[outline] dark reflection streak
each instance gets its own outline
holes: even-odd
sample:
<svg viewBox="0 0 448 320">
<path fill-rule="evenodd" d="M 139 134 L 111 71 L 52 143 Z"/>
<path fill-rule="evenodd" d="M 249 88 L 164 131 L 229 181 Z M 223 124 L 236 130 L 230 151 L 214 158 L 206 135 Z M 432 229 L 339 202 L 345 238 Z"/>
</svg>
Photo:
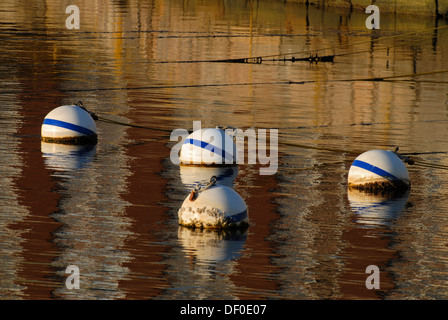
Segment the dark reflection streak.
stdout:
<svg viewBox="0 0 448 320">
<path fill-rule="evenodd" d="M 436 17 L 435 20 L 435 26 L 434 33 L 432 39 L 432 48 L 434 52 L 437 52 L 437 48 L 438 34 L 438 17 Z"/>
<path fill-rule="evenodd" d="M 292 129 L 305 129 L 324 128 L 329 128 L 344 127 L 351 126 L 349 127 L 360 126 L 365 126 L 386 125 L 399 125 L 403 123 L 399 122 L 373 122 L 369 123 L 365 122 L 367 123 L 355 123 L 341 124 L 335 125 L 337 124 L 327 125 L 306 126 L 290 127 L 279 127 L 276 129 L 283 129 L 281 130 Z M 448 122 L 448 119 L 438 119 L 436 120 L 425 120 L 417 121 L 415 122 L 423 123 Z"/>
<path fill-rule="evenodd" d="M 109 88 L 103 88 L 81 89 L 67 89 L 65 90 L 61 89 L 58 91 L 67 93 L 72 92 L 84 92 L 107 91 L 127 91 L 136 90 L 159 89 L 187 88 L 213 87 L 243 86 L 256 85 L 261 85 L 290 84 L 290 81 L 280 81 L 276 82 L 270 82 L 248 83 L 238 83 L 216 84 L 209 84 L 187 85 L 179 85 L 157 86 L 153 86 L 131 87 Z M 2 91 L 1 94 L 14 94 L 19 91 Z M 22 91 L 21 93 L 32 94 L 36 92 L 30 91 L 26 92 Z M 40 93 L 44 93 L 55 92 L 53 91 L 49 91 L 41 90 Z"/>
<path fill-rule="evenodd" d="M 160 30 L 129 30 L 125 32 L 117 31 L 76 31 L 76 34 L 111 34 L 134 33 L 165 33 L 186 34 L 197 34 L 208 33 L 210 32 L 190 31 L 180 31 Z M 7 29 L 3 29 L 1 33 L 4 34 L 25 35 L 48 36 L 47 29 L 41 30 L 36 29 L 32 32 L 16 31 L 14 28 L 7 32 Z M 220 33 L 219 31 L 215 33 Z"/>
<path fill-rule="evenodd" d="M 288 81 L 258 82 L 256 83 L 249 82 L 241 83 L 227 83 L 207 84 L 185 85 L 150 86 L 134 87 L 102 88 L 80 89 L 60 89 L 59 92 L 63 92 L 67 93 L 72 92 L 84 92 L 107 91 L 128 91 L 137 90 L 160 89 L 188 88 L 215 87 L 247 86 L 270 85 L 293 85 L 302 84 L 313 83 L 316 81 L 310 80 L 306 80 L 302 81 L 294 81 L 296 82 Z M 327 82 L 337 82 L 341 81 L 348 82 L 346 81 L 355 82 L 359 81 L 366 82 L 371 81 L 376 82 L 380 81 L 382 82 L 401 81 L 405 80 L 391 80 L 379 78 L 372 78 L 370 79 L 350 79 L 330 80 Z M 19 92 L 16 89 L 11 91 L 2 91 L 1 94 L 15 94 Z M 33 94 L 35 91 L 21 91 L 22 93 L 27 94 Z M 407 80 L 412 81 L 417 83 L 422 82 L 428 82 L 423 80 Z M 42 90 L 41 93 L 55 92 L 53 91 L 48 91 Z M 435 82 L 438 83 L 446 83 L 444 82 Z"/>
<path fill-rule="evenodd" d="M 263 34 L 254 36 L 244 35 L 212 35 L 190 36 L 179 36 L 175 35 L 171 36 L 158 36 L 153 38 L 162 39 L 185 39 L 216 38 L 252 38 L 275 37 L 280 37 L 278 38 L 287 37 L 303 37 L 306 35 L 298 34 Z M 129 39 L 131 40 L 140 38 L 137 36 L 110 37 L 78 37 L 64 38 L 63 36 L 59 37 L 55 37 L 49 38 L 46 37 L 45 41 L 64 41 L 71 42 L 74 40 L 125 40 Z M 13 38 L 8 38 L 4 37 L 0 39 L 2 41 L 42 41 L 42 38 L 17 37 Z M 16 34 L 13 35 L 17 36 Z"/>
</svg>

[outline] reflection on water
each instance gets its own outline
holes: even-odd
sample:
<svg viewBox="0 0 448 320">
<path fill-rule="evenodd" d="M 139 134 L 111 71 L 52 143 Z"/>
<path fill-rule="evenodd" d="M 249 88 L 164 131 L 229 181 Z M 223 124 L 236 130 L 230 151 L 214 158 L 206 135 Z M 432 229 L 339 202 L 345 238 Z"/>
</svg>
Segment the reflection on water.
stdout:
<svg viewBox="0 0 448 320">
<path fill-rule="evenodd" d="M 180 174 L 182 182 L 185 185 L 187 190 L 191 190 L 199 184 L 202 185 L 209 183 L 212 177 L 216 177 L 216 183 L 227 186 L 233 189 L 234 185 L 234 182 L 238 174 L 238 166 L 209 167 L 187 166 L 180 166 Z"/>
<path fill-rule="evenodd" d="M 346 174 L 358 151 L 395 148 L 430 163 L 447 166 L 448 79 L 446 73 L 385 81 L 336 81 L 332 80 L 388 76 L 448 69 L 446 30 L 446 21 L 434 18 L 381 14 L 381 30 L 365 30 L 365 13 L 301 5 L 287 1 L 156 1 L 111 2 L 100 0 L 78 3 L 82 21 L 79 30 L 65 29 L 65 7 L 58 1 L 35 2 L 5 0 L 0 3 L 0 79 L 1 85 L 0 183 L 0 297 L 7 299 L 220 299 L 391 299 L 446 298 L 448 207 L 445 193 L 448 180 L 442 168 L 410 166 L 412 189 L 401 199 L 376 199 L 347 193 Z M 319 147 L 315 149 L 279 144 L 279 166 L 276 175 L 260 177 L 258 165 L 245 164 L 219 172 L 183 167 L 171 164 L 169 131 L 183 127 L 191 132 L 193 120 L 208 126 L 279 129 L 279 141 Z M 246 234 L 232 235 L 179 228 L 176 215 L 185 197 L 198 182 L 208 181 L 211 175 L 219 175 L 219 182 L 233 187 L 244 198 L 250 212 L 250 226 Z M 98 122 L 99 141 L 97 146 L 78 149 L 41 143 L 39 135 L 43 118 L 54 108 L 81 100 L 90 111 L 113 120 L 165 130 L 165 132 Z M 321 55 L 335 54 L 333 62 L 270 61 L 265 57 L 262 63 L 209 63 L 208 60 L 300 53 L 309 49 Z M 365 267 L 377 264 L 381 271 L 381 290 L 365 289 Z M 80 290 L 65 289 L 65 268 L 72 263 L 80 268 Z"/>
<path fill-rule="evenodd" d="M 193 229 L 183 227 L 179 227 L 178 235 L 186 254 L 193 260 L 204 263 L 211 262 L 217 263 L 236 259 L 240 256 L 247 236 L 247 230 L 214 231 Z"/>
<path fill-rule="evenodd" d="M 194 230 L 187 228 L 179 227 L 178 232 L 178 238 L 180 247 L 175 248 L 176 254 L 171 255 L 166 261 L 168 267 L 166 270 L 167 277 L 172 285 L 158 298 L 163 299 L 192 299 L 192 295 L 196 295 L 196 299 L 236 299 L 237 295 L 235 293 L 238 289 L 232 279 L 232 275 L 238 270 L 238 259 L 242 254 L 247 236 L 247 231 L 239 231 L 223 232 L 200 230 Z"/>
<path fill-rule="evenodd" d="M 363 224 L 368 226 L 383 225 L 389 225 L 399 218 L 405 206 L 410 194 L 409 191 L 401 195 L 375 194 L 371 194 L 359 191 L 348 189 L 348 198 L 350 206 L 357 217 L 356 218 L 357 223 Z"/>
<path fill-rule="evenodd" d="M 247 231 L 235 231 L 225 232 L 194 230 L 179 227 L 178 232 L 179 242 L 181 246 L 184 257 L 181 262 L 172 265 L 172 270 L 168 269 L 168 275 L 176 285 L 161 298 L 170 299 L 176 299 L 191 298 L 191 294 L 197 294 L 199 299 L 236 299 L 235 295 L 231 293 L 235 290 L 231 276 L 237 269 L 237 259 L 241 256 L 247 236 Z"/>
<path fill-rule="evenodd" d="M 75 171 L 81 169 L 93 161 L 93 158 L 96 153 L 97 145 L 69 145 L 52 143 L 48 143 L 41 141 L 41 151 L 42 151 L 46 166 L 51 169 L 62 171 Z"/>
<path fill-rule="evenodd" d="M 0 137 L 0 171 L 1 169 L 0 179 L 0 271 L 2 275 L 0 282 L 0 299 L 18 299 L 23 297 L 26 287 L 21 280 L 23 280 L 18 272 L 21 265 L 25 260 L 21 253 L 24 241 L 23 236 L 26 232 L 26 230 L 14 228 L 14 225 L 23 221 L 29 215 L 29 211 L 27 207 L 20 205 L 20 201 L 15 181 L 15 178 L 21 174 L 21 167 L 23 163 L 19 154 L 20 142 L 12 137 L 18 130 L 18 123 L 12 119 L 17 117 L 17 105 L 12 103 L 9 106 L 2 108 L 3 115 L 0 120 L 3 133 Z"/>
</svg>

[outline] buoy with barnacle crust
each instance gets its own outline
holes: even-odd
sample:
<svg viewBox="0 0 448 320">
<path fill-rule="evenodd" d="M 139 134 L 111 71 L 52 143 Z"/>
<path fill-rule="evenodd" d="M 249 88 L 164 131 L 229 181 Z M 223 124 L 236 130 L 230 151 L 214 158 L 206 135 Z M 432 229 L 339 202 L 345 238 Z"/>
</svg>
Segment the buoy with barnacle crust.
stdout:
<svg viewBox="0 0 448 320">
<path fill-rule="evenodd" d="M 354 189 L 372 192 L 378 192 L 406 190 L 410 188 L 410 179 L 408 171 L 404 163 L 396 152 L 381 150 L 371 150 L 361 154 L 353 161 L 348 174 L 348 187 Z"/>
<path fill-rule="evenodd" d="M 207 165 L 212 166 L 231 165 L 235 165 L 237 156 L 236 145 L 232 137 L 224 131 L 226 130 L 216 127 L 218 128 L 208 128 L 196 130 L 187 137 L 181 147 L 180 154 L 180 163 L 183 165 Z"/>
<path fill-rule="evenodd" d="M 81 105 L 64 105 L 54 109 L 45 116 L 41 129 L 41 133 L 42 141 L 51 143 L 74 144 L 97 144 L 97 130 L 95 122 L 91 114 Z"/>
<path fill-rule="evenodd" d="M 179 224 L 186 227 L 213 229 L 242 228 L 248 226 L 248 218 L 247 207 L 241 196 L 234 190 L 224 185 L 216 184 L 216 178 L 212 177 L 209 183 L 205 187 L 201 186 L 197 186 L 184 201 L 178 212 Z"/>
</svg>

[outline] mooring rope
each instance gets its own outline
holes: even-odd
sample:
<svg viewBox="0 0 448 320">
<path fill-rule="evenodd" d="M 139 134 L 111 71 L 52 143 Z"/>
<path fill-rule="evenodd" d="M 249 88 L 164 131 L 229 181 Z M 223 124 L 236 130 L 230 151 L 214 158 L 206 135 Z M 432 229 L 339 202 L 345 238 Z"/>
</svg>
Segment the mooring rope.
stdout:
<svg viewBox="0 0 448 320">
<path fill-rule="evenodd" d="M 264 61 L 291 61 L 330 62 L 334 61 L 334 57 L 370 52 L 370 49 L 368 50 L 319 56 L 318 53 L 336 49 L 336 46 L 317 49 L 309 49 L 295 52 L 274 54 L 270 55 L 263 55 L 239 58 L 217 59 L 192 60 L 152 61 L 148 63 L 206 63 L 208 62 L 213 63 L 217 62 L 236 63 L 247 63 L 260 64 Z M 349 43 L 339 46 L 339 48 L 361 45 L 361 44 L 372 43 L 398 38 L 411 35 L 417 35 L 428 32 L 432 32 L 443 29 L 448 28 L 448 25 L 431 28 L 399 34 L 361 41 L 353 43 Z M 387 46 L 377 49 L 388 49 L 433 39 L 435 37 L 445 36 L 437 34 L 430 37 L 411 41 L 391 46 Z M 295 55 L 304 55 L 308 55 L 305 57 L 295 57 Z M 286 58 L 286 56 L 293 56 L 290 58 Z M 285 57 L 282 59 L 277 57 Z"/>
<path fill-rule="evenodd" d="M 299 58 L 294 55 L 298 54 L 296 53 L 279 54 L 279 56 L 283 56 L 283 58 L 276 58 L 268 59 L 262 56 L 253 58 L 250 61 L 250 58 L 238 59 L 232 59 L 235 61 L 228 61 L 231 62 L 236 62 L 259 63 L 267 61 L 268 62 L 294 62 L 298 61 L 321 62 L 333 62 L 335 57 L 339 57 L 359 54 L 363 53 L 372 52 L 372 49 L 367 49 L 358 51 L 354 51 L 342 53 L 337 53 L 326 55 L 319 56 L 317 53 L 319 51 L 330 50 L 330 48 L 323 49 L 304 51 L 301 53 L 308 53 L 310 56 Z M 383 45 L 383 47 L 376 47 L 374 51 L 382 50 L 386 50 L 388 51 L 397 47 L 401 47 L 414 44 L 425 41 L 434 39 L 436 37 L 440 38 L 448 35 L 448 33 L 437 35 L 433 35 L 430 37 L 423 38 L 402 43 L 394 45 Z M 290 58 L 286 58 L 287 56 L 291 56 Z M 312 54 L 314 51 L 314 55 Z"/>
<path fill-rule="evenodd" d="M 448 152 L 433 152 L 411 153 L 398 153 L 398 147 L 396 147 L 394 153 L 404 162 L 408 164 L 417 166 L 422 167 L 440 169 L 444 170 L 448 170 L 448 165 L 442 165 L 436 164 L 426 161 L 416 160 L 409 155 L 433 154 L 440 153 L 448 153 Z M 279 144 L 287 146 L 297 147 L 305 149 L 310 149 L 333 152 L 337 153 L 350 154 L 356 155 L 365 152 L 365 150 L 353 150 L 337 148 L 317 146 L 282 141 L 278 141 Z M 88 110 L 83 106 L 81 101 L 77 101 L 76 105 L 82 106 L 94 119 L 102 122 L 125 126 L 137 128 L 147 129 L 155 131 L 172 132 L 172 130 L 136 125 L 113 120 L 105 118 L 98 116 L 94 113 Z M 212 177 L 209 184 L 205 187 L 197 187 L 191 195 L 191 200 L 193 201 L 199 192 L 204 190 L 211 186 L 214 182 Z"/>
<path fill-rule="evenodd" d="M 412 77 L 437 74 L 443 73 L 447 73 L 448 69 L 443 70 L 431 71 L 423 72 L 406 74 L 389 76 L 376 77 L 358 78 L 340 79 L 320 80 L 314 80 L 294 81 L 290 81 L 290 84 L 302 84 L 316 82 L 345 82 L 368 81 L 387 81 L 392 79 Z"/>
<path fill-rule="evenodd" d="M 278 141 L 279 144 L 287 146 L 300 147 L 298 148 L 326 151 L 345 154 L 350 154 L 357 155 L 361 154 L 365 152 L 365 150 L 354 150 L 337 148 L 325 147 L 314 146 L 310 145 L 295 143 L 288 142 Z M 408 157 L 409 153 L 398 153 L 398 146 L 393 152 L 405 163 L 414 166 L 429 168 L 439 169 L 444 170 L 448 170 L 448 165 L 443 165 L 437 164 L 430 162 L 421 160 L 417 160 L 414 158 Z M 437 153 L 448 153 L 448 152 L 434 152 Z M 435 154 L 427 152 L 426 154 Z"/>
<path fill-rule="evenodd" d="M 98 116 L 98 121 L 104 122 L 107 123 L 114 124 L 131 127 L 136 128 L 149 129 L 147 130 L 166 132 L 172 132 L 172 130 L 164 129 L 160 128 L 156 128 L 147 126 L 138 125 L 122 122 L 110 119 Z"/>
<path fill-rule="evenodd" d="M 423 72 L 406 74 L 400 75 L 377 77 L 357 78 L 339 79 L 317 80 L 311 80 L 293 81 L 289 80 L 283 81 L 261 82 L 224 83 L 206 84 L 178 85 L 145 86 L 141 87 L 101 88 L 77 89 L 67 89 L 63 92 L 80 92 L 103 91 L 120 91 L 137 90 L 160 89 L 194 88 L 213 87 L 247 86 L 270 85 L 295 85 L 319 82 L 347 82 L 354 81 L 352 82 L 361 81 L 389 81 L 398 78 L 414 77 L 426 75 L 430 75 L 443 73 L 447 73 L 448 69 L 442 70 Z"/>
<path fill-rule="evenodd" d="M 376 46 L 375 51 L 380 50 L 386 50 L 389 52 L 390 49 L 395 49 L 393 48 L 407 46 L 415 44 L 419 42 L 422 42 L 434 39 L 435 37 L 439 37 L 440 38 L 448 35 L 448 32 L 443 34 L 437 35 L 433 35 L 430 37 L 423 38 L 416 40 L 414 40 L 390 46 L 386 45 L 383 45 L 383 47 L 377 47 Z M 335 57 L 339 57 L 358 54 L 369 52 L 373 51 L 369 47 L 369 49 L 359 51 L 355 51 L 343 53 L 336 53 L 331 55 L 319 57 L 319 59 L 324 59 L 321 61 L 326 61 L 326 59 L 329 60 L 330 56 L 333 60 Z"/>
<path fill-rule="evenodd" d="M 238 83 L 204 84 L 179 85 L 170 85 L 152 86 L 130 87 L 120 87 L 100 88 L 78 89 L 70 89 L 62 90 L 65 92 L 81 92 L 104 91 L 120 91 L 137 90 L 160 89 L 167 89 L 188 88 L 192 88 L 215 87 L 223 87 L 238 86 L 261 85 L 290 84 L 290 81 L 275 81 L 271 82 L 248 82 Z"/>
<path fill-rule="evenodd" d="M 118 121 L 102 117 L 89 110 L 83 105 L 82 101 L 77 102 L 73 104 L 82 108 L 87 112 L 88 112 L 93 119 L 99 121 L 107 123 L 125 126 L 131 127 L 138 128 L 146 129 L 154 131 L 171 132 L 172 132 L 172 130 L 157 128 L 146 126 L 137 125 Z"/>
<path fill-rule="evenodd" d="M 278 141 L 279 144 L 287 146 L 297 147 L 305 149 L 312 149 L 317 150 L 334 152 L 338 153 L 357 154 L 364 152 L 365 151 L 354 150 L 350 150 L 337 148 L 323 147 L 316 146 L 305 144 L 296 143 L 290 142 Z"/>
<path fill-rule="evenodd" d="M 354 46 L 367 43 L 373 43 L 385 40 L 397 38 L 412 35 L 417 35 L 421 33 L 429 32 L 446 28 L 448 28 L 448 24 L 440 27 L 430 28 L 418 31 L 416 31 L 400 34 L 390 36 L 378 37 L 380 38 L 366 40 L 353 43 L 347 43 L 341 47 L 348 46 Z M 307 54 L 309 55 L 316 54 L 317 57 L 317 52 L 325 51 L 330 50 L 334 50 L 336 47 L 329 47 L 323 48 L 313 50 L 309 49 L 291 53 L 283 53 L 272 55 L 268 55 L 255 57 L 259 60 L 266 60 L 269 58 L 273 58 L 281 56 L 288 56 L 302 54 Z M 322 56 L 319 58 L 328 58 L 338 56 L 337 54 L 332 54 L 334 55 Z M 427 40 L 434 38 L 434 34 L 431 38 L 427 38 Z M 420 39 L 415 41 L 417 42 L 421 40 Z M 344 55 L 343 53 L 338 55 Z M 243 58 L 246 59 L 251 59 L 249 58 Z M 298 61 L 297 58 L 294 60 Z"/>
</svg>

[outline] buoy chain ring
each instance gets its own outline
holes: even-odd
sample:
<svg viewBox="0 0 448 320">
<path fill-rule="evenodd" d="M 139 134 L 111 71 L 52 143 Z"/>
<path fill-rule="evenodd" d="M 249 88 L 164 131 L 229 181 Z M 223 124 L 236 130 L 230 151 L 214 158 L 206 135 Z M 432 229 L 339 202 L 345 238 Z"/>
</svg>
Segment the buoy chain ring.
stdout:
<svg viewBox="0 0 448 320">
<path fill-rule="evenodd" d="M 83 104 L 82 101 L 78 101 L 78 102 L 73 105 L 75 105 L 80 107 L 88 113 L 89 113 L 89 114 L 94 120 L 98 120 L 99 119 L 97 115 L 94 113 L 88 110 L 87 109 Z"/>
<path fill-rule="evenodd" d="M 415 163 L 414 160 L 407 156 L 401 155 L 403 154 L 398 153 L 399 147 L 397 146 L 393 152 L 404 162 L 409 164 L 412 165 Z"/>
<path fill-rule="evenodd" d="M 191 201 L 195 201 L 197 198 L 200 192 L 202 192 L 215 185 L 217 180 L 216 176 L 212 176 L 209 182 L 206 186 L 204 186 L 200 183 L 197 184 L 195 188 L 190 194 L 189 200 Z"/>
</svg>

